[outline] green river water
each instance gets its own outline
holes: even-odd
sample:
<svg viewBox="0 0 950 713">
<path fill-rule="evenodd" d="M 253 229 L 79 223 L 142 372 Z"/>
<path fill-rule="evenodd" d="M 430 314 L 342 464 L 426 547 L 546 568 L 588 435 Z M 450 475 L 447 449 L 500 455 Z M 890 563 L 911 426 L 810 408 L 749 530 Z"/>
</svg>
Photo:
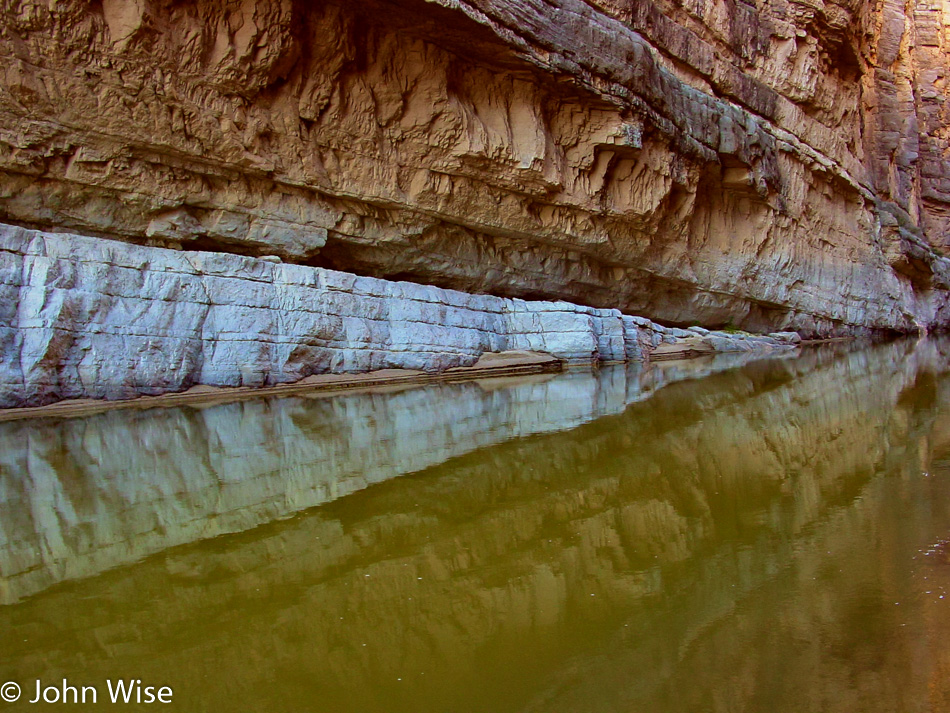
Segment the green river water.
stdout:
<svg viewBox="0 0 950 713">
<path fill-rule="evenodd" d="M 0 702 L 0 711 L 75 710 L 483 713 L 949 711 L 950 699 L 950 342 L 900 342 L 863 348 L 843 344 L 806 348 L 800 356 L 658 365 L 647 370 L 621 365 L 506 381 L 441 385 L 393 392 L 247 401 L 207 407 L 108 412 L 84 418 L 0 423 L 0 682 L 16 682 L 23 692 L 17 703 Z M 171 703 L 111 703 L 110 689 L 119 679 L 172 690 Z M 63 681 L 87 689 L 85 704 L 63 699 Z M 49 701 L 34 703 L 38 680 Z"/>
</svg>

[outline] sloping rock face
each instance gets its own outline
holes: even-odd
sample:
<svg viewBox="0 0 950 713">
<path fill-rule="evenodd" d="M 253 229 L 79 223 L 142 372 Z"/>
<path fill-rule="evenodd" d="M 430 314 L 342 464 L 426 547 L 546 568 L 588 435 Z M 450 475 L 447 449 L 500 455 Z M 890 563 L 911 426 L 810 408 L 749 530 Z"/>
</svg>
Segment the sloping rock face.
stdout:
<svg viewBox="0 0 950 713">
<path fill-rule="evenodd" d="M 623 310 L 675 325 L 738 326 L 753 330 L 795 329 L 807 335 L 929 328 L 947 324 L 950 263 L 934 250 L 947 244 L 948 184 L 944 4 L 798 2 L 571 0 L 202 0 L 192 3 L 151 0 L 60 1 L 2 0 L 0 15 L 0 220 L 87 233 L 150 245 L 281 256 L 284 260 L 510 297 L 560 299 Z"/>
</svg>

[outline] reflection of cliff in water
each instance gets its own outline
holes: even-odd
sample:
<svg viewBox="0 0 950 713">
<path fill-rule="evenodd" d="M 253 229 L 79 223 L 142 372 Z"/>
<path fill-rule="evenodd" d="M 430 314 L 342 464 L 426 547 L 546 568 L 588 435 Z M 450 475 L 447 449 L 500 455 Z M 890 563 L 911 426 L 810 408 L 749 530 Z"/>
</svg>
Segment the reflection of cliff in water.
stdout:
<svg viewBox="0 0 950 713">
<path fill-rule="evenodd" d="M 900 596 L 922 571 L 908 556 L 936 530 L 950 531 L 950 486 L 930 460 L 947 442 L 950 380 L 942 375 L 945 359 L 931 342 L 916 349 L 901 343 L 853 353 L 808 352 L 803 359 L 753 364 L 699 381 L 668 386 L 651 399 L 567 432 L 522 438 L 468 453 L 408 477 L 386 482 L 285 522 L 167 552 L 143 563 L 50 591 L 0 611 L 0 630 L 11 632 L 0 660 L 12 677 L 77 675 L 96 681 L 121 669 L 172 685 L 193 710 L 224 710 L 223 700 L 241 700 L 241 710 L 413 711 L 844 710 L 926 711 L 930 650 L 919 605 Z"/>
<path fill-rule="evenodd" d="M 210 407 L 111 412 L 86 418 L 0 423 L 0 603 L 10 603 L 59 581 L 94 574 L 113 566 L 129 563 L 168 547 L 246 529 L 322 504 L 379 482 L 435 465 L 455 456 L 512 438 L 567 429 L 625 408 L 670 383 L 734 367 L 762 356 L 721 354 L 712 358 L 677 364 L 664 363 L 644 369 L 637 365 L 519 379 L 495 380 L 376 393 L 256 400 Z"/>
</svg>

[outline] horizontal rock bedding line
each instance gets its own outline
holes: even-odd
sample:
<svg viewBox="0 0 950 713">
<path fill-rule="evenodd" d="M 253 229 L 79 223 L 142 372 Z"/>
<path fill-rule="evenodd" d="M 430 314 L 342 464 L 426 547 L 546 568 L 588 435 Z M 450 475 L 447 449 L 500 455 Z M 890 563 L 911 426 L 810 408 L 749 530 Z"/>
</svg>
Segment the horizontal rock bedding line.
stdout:
<svg viewBox="0 0 950 713">
<path fill-rule="evenodd" d="M 789 349 L 801 340 L 795 332 L 760 336 L 663 327 L 645 318 L 563 302 L 527 301 L 359 276 L 347 273 L 225 253 L 193 252 L 135 245 L 98 238 L 0 225 L 0 408 L 42 405 L 69 398 L 121 399 L 179 391 L 194 386 L 265 386 L 292 382 L 317 373 L 354 373 L 395 368 L 434 372 L 475 363 L 482 354 L 514 350 L 543 352 L 569 362 L 647 361 L 652 353 Z"/>
</svg>

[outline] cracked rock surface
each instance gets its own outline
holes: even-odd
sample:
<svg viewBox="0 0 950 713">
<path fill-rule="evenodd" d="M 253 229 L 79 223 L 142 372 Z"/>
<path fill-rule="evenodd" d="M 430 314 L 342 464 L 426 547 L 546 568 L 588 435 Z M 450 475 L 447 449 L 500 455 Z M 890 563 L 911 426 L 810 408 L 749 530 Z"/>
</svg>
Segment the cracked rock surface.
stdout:
<svg viewBox="0 0 950 713">
<path fill-rule="evenodd" d="M 0 224 L 0 408 L 40 405 L 67 398 L 118 399 L 180 391 L 194 385 L 225 386 L 260 386 L 292 382 L 313 374 L 359 372 L 396 368 L 434 372 L 475 363 L 482 354 L 517 350 L 540 351 L 570 362 L 642 361 L 652 354 L 789 350 L 801 339 L 794 333 L 755 336 L 669 328 L 615 311 L 560 302 L 531 301 L 473 294 L 407 282 L 396 282 L 236 255 L 143 247 L 98 238 L 53 234 Z"/>
</svg>

